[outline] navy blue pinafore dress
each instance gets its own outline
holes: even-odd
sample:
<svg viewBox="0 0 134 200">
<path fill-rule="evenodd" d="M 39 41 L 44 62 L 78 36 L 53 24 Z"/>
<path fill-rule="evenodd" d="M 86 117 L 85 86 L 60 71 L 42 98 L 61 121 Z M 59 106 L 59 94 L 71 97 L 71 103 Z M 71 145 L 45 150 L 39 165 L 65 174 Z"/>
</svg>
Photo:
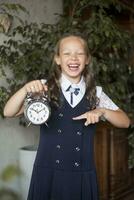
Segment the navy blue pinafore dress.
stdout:
<svg viewBox="0 0 134 200">
<path fill-rule="evenodd" d="M 84 126 L 84 120 L 74 120 L 71 118 L 82 114 L 90 110 L 85 95 L 78 105 L 73 108 L 69 105 L 65 98 L 63 96 L 63 103 L 61 107 L 56 109 L 51 105 L 52 113 L 47 126 L 45 124 L 41 125 L 40 132 L 40 140 L 38 148 L 37 154 L 34 165 L 28 197 L 28 200 L 98 200 L 98 189 L 95 166 L 94 161 L 94 150 L 93 144 L 95 129 L 95 125 Z"/>
</svg>

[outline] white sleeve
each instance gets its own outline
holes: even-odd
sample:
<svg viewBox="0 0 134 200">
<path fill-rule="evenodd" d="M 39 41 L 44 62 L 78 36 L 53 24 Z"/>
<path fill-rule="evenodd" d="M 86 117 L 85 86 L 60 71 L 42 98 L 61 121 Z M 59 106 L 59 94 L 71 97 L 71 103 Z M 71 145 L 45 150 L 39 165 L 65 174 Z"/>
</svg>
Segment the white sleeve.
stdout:
<svg viewBox="0 0 134 200">
<path fill-rule="evenodd" d="M 120 108 L 103 92 L 102 87 L 97 86 L 96 88 L 97 94 L 98 99 L 99 97 L 99 105 L 96 107 L 101 108 L 105 108 L 113 110 L 116 110 Z"/>
</svg>

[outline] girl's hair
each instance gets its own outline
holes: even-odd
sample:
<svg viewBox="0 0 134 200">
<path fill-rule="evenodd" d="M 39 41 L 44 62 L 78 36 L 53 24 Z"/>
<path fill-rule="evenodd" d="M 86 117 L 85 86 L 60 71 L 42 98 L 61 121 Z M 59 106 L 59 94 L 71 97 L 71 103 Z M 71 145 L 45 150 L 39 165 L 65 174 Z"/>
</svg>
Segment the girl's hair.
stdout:
<svg viewBox="0 0 134 200">
<path fill-rule="evenodd" d="M 60 98 L 61 91 L 60 84 L 59 80 L 61 76 L 61 69 L 56 63 L 54 59 L 53 64 L 53 71 L 51 75 L 49 80 L 48 81 L 49 95 L 50 101 L 52 101 L 56 106 L 60 106 L 61 103 Z M 93 73 L 91 69 L 91 65 L 89 64 L 90 65 L 86 65 L 84 69 L 82 74 L 84 78 L 86 85 L 86 97 L 89 101 L 89 103 L 90 109 L 94 109 L 98 103 L 98 99 L 96 96 L 96 88 L 95 81 Z M 66 34 L 63 36 L 61 38 L 57 43 L 55 50 L 55 56 L 59 56 L 60 45 L 62 40 L 68 37 L 77 37 L 81 39 L 83 41 L 85 50 L 87 57 L 87 58 L 91 58 L 90 52 L 86 41 L 84 37 L 80 34 L 72 33 L 74 34 Z"/>
</svg>

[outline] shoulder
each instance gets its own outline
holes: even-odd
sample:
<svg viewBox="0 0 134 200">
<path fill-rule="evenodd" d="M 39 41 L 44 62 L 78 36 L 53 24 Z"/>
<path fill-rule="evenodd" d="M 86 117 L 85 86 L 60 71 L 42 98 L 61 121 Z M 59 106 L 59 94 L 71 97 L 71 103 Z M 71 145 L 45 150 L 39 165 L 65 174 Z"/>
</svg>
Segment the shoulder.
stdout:
<svg viewBox="0 0 134 200">
<path fill-rule="evenodd" d="M 96 94 L 99 99 L 102 93 L 102 91 L 103 91 L 101 86 L 96 86 Z"/>
<path fill-rule="evenodd" d="M 98 107 L 104 108 L 104 107 L 108 109 L 115 110 L 119 109 L 119 107 L 113 102 L 111 98 L 110 99 L 108 95 L 106 95 L 101 86 L 96 86 L 96 95 L 99 99 L 99 103 Z"/>
</svg>

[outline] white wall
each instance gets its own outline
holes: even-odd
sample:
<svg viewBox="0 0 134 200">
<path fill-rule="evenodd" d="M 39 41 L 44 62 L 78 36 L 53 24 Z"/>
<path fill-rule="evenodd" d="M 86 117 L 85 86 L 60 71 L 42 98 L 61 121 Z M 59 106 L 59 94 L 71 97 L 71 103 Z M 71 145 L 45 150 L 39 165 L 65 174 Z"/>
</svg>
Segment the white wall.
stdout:
<svg viewBox="0 0 134 200">
<path fill-rule="evenodd" d="M 0 171 L 1 173 L 2 169 L 8 165 L 13 163 L 17 163 L 19 158 L 19 148 L 23 146 L 29 145 L 38 144 L 39 134 L 39 127 L 32 126 L 27 128 L 23 128 L 25 127 L 19 125 L 19 119 L 15 119 L 14 118 L 10 119 L 0 119 Z M 53 23 L 56 21 L 56 17 L 55 13 L 61 13 L 62 11 L 62 0 L 11 0 L 0 0 L 0 3 L 4 2 L 13 3 L 20 3 L 27 8 L 27 9 L 30 13 L 30 16 L 25 15 L 23 16 L 26 20 L 31 21 L 35 21 L 39 23 L 42 22 L 49 23 Z M 18 182 L 15 181 L 10 183 L 13 188 L 19 191 L 19 187 Z M 2 36 L 0 34 L 0 41 L 2 40 Z M 2 81 L 1 79 L 0 85 L 4 83 Z M 1 182 L 0 180 L 0 184 L 2 184 Z"/>
</svg>

